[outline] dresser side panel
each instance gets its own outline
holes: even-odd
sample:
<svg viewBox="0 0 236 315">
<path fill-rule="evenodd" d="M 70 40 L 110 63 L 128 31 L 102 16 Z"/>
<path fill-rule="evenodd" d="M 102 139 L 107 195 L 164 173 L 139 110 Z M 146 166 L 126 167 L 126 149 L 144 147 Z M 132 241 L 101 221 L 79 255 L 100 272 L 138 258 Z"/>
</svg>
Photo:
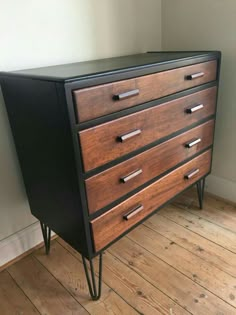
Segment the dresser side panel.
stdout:
<svg viewBox="0 0 236 315">
<path fill-rule="evenodd" d="M 50 227 L 60 236 L 71 245 L 87 257 L 87 243 L 85 237 L 84 222 L 77 176 L 75 159 L 67 108 L 63 95 L 64 85 L 51 82 L 37 80 L 16 78 L 10 78 L 4 77 L 1 82 L 4 98 L 19 160 L 32 214 Z"/>
</svg>

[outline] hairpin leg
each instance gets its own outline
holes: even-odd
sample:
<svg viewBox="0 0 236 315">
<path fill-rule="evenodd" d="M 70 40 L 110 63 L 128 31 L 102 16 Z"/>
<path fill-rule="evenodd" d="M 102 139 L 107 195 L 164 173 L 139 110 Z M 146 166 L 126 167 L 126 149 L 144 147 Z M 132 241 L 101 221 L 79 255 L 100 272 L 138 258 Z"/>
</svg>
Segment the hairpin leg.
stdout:
<svg viewBox="0 0 236 315">
<path fill-rule="evenodd" d="M 205 181 L 205 177 L 196 183 L 197 187 L 197 188 L 199 203 L 200 209 L 203 209 L 203 201 L 204 197 Z"/>
<path fill-rule="evenodd" d="M 96 283 L 94 270 L 93 263 L 92 259 L 89 259 L 90 272 L 90 276 L 89 273 L 88 267 L 85 257 L 82 256 L 82 259 L 85 272 L 88 285 L 90 294 L 92 299 L 94 301 L 99 299 L 101 295 L 102 274 L 102 252 L 99 256 L 99 266 L 98 285 L 98 289 Z"/>
<path fill-rule="evenodd" d="M 51 234 L 51 229 L 45 224 L 41 222 L 40 221 L 41 227 L 41 228 L 43 236 L 45 247 L 46 255 L 48 255 L 50 251 Z"/>
</svg>

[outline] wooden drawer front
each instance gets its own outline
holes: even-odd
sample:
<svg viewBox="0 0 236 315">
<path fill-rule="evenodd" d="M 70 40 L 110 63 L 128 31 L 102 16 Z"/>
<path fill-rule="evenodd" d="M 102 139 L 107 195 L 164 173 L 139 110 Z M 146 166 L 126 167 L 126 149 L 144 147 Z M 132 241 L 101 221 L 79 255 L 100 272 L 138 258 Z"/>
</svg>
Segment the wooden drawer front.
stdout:
<svg viewBox="0 0 236 315">
<path fill-rule="evenodd" d="M 95 251 L 99 251 L 123 233 L 155 210 L 170 199 L 195 182 L 210 171 L 211 157 L 211 149 L 201 155 L 180 167 L 162 178 L 125 201 L 99 217 L 91 221 L 91 227 L 93 234 Z M 185 176 L 191 177 L 187 180 Z M 190 175 L 195 173 L 195 175 Z"/>
<path fill-rule="evenodd" d="M 103 207 L 107 205 L 155 177 L 162 174 L 164 172 L 211 145 L 213 141 L 214 121 L 212 120 L 203 124 L 169 140 L 153 148 L 111 168 L 90 178 L 85 180 L 89 213 L 93 213 Z"/>
<path fill-rule="evenodd" d="M 101 125 L 93 127 L 83 131 L 79 132 L 83 157 L 84 170 L 88 171 L 142 147 L 159 139 L 169 135 L 202 119 L 214 114 L 216 101 L 216 86 L 181 98 L 176 100 L 153 107 Z M 202 108 L 190 114 L 185 111 L 197 105 L 202 104 Z M 131 135 L 129 139 L 125 139 L 126 135 Z"/>
<path fill-rule="evenodd" d="M 77 108 L 78 117 L 78 121 L 81 122 L 122 110 L 126 108 L 152 100 L 184 90 L 216 79 L 217 61 L 212 61 L 176 69 L 126 80 L 73 91 L 74 97 Z M 190 74 L 195 74 L 197 78 L 190 79 Z M 197 76 L 199 74 L 205 74 L 202 76 Z"/>
</svg>

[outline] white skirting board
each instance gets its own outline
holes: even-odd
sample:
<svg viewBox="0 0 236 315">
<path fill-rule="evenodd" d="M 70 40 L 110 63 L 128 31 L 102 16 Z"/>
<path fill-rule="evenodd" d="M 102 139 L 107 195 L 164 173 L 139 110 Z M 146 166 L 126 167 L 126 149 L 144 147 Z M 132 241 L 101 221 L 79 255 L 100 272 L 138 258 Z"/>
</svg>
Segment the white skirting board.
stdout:
<svg viewBox="0 0 236 315">
<path fill-rule="evenodd" d="M 206 180 L 206 191 L 207 191 L 217 196 L 221 197 L 225 199 L 233 202 L 236 203 L 236 182 L 233 182 L 229 180 L 213 175 L 209 175 Z"/>
<path fill-rule="evenodd" d="M 43 241 L 43 239 L 40 224 L 39 222 L 36 222 L 22 230 L 12 235 L 1 241 L 0 242 L 0 267 L 5 264 L 9 262 L 17 257 L 21 255 L 25 252 L 31 249 Z M 51 234 L 54 235 L 54 233 Z"/>
</svg>

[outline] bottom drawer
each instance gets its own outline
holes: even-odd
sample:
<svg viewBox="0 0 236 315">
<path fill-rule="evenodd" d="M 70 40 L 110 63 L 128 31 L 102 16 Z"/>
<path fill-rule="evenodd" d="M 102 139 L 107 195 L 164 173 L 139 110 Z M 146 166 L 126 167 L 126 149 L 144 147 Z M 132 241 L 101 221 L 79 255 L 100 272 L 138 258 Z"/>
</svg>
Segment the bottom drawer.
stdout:
<svg viewBox="0 0 236 315">
<path fill-rule="evenodd" d="M 97 218 L 91 221 L 91 227 L 93 234 L 95 252 L 100 250 L 118 237 L 123 233 L 155 210 L 169 200 L 205 175 L 210 171 L 211 159 L 211 150 L 209 150 L 168 174 L 123 202 Z"/>
</svg>

